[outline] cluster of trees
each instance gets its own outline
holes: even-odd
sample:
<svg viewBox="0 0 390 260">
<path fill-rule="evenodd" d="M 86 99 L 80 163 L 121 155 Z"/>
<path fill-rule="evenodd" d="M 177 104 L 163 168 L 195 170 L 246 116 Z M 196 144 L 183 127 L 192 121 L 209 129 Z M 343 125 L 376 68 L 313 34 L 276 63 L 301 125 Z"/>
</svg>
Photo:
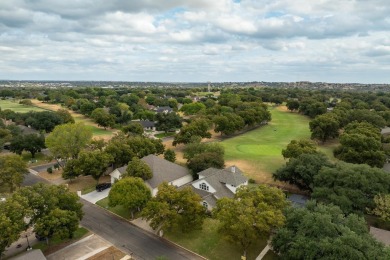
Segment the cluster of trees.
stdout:
<svg viewBox="0 0 390 260">
<path fill-rule="evenodd" d="M 343 212 L 362 214 L 375 208 L 374 197 L 380 194 L 387 194 L 390 190 L 390 175 L 385 171 L 362 164 L 352 164 L 340 162 L 334 164 L 330 162 L 324 154 L 314 151 L 314 152 L 301 154 L 294 158 L 290 158 L 286 165 L 277 170 L 273 175 L 276 180 L 285 181 L 291 184 L 297 185 L 300 189 L 311 192 L 311 197 L 321 202 L 327 203 L 331 203 L 340 207 Z"/>
<path fill-rule="evenodd" d="M 82 206 L 77 195 L 71 192 L 63 185 L 58 186 L 39 183 L 32 186 L 22 188 L 15 192 L 5 201 L 0 201 L 0 255 L 4 252 L 7 247 L 11 245 L 14 241 L 18 240 L 21 232 L 33 226 L 36 233 L 43 237 L 47 237 L 47 241 L 51 238 L 57 237 L 62 239 L 67 238 L 72 238 L 75 230 L 76 232 L 83 215 Z"/>
<path fill-rule="evenodd" d="M 0 111 L 0 117 L 7 120 L 11 120 L 17 124 L 22 125 L 29 126 L 39 131 L 50 132 L 54 129 L 54 127 L 61 124 L 70 123 L 74 123 L 74 119 L 72 117 L 66 109 L 61 109 L 55 112 L 49 111 L 44 111 L 40 112 L 32 111 L 25 113 L 18 113 L 8 109 Z"/>
<path fill-rule="evenodd" d="M 81 175 L 90 175 L 98 182 L 100 178 L 110 166 L 117 168 L 132 162 L 134 167 L 128 167 L 141 172 L 144 176 L 134 175 L 145 179 L 150 178 L 147 171 L 143 171 L 142 163 L 138 159 L 150 154 L 163 154 L 165 149 L 161 140 L 150 139 L 141 135 L 136 133 L 127 135 L 121 132 L 107 142 L 102 140 L 96 141 L 92 140 L 92 134 L 91 130 L 81 123 L 75 124 L 66 124 L 58 126 L 46 137 L 46 144 L 55 159 L 57 159 L 59 164 L 63 169 L 63 178 L 71 180 Z M 135 166 L 141 164 L 140 169 Z"/>
<path fill-rule="evenodd" d="M 272 249 L 285 259 L 381 259 L 385 260 L 390 258 L 390 250 L 385 248 L 383 244 L 379 242 L 370 235 L 368 228 L 363 218 L 354 214 L 349 214 L 345 215 L 337 206 L 320 204 L 311 201 L 305 208 L 301 208 L 291 207 L 286 210 L 285 219 L 286 217 L 285 225 L 277 230 L 271 241 Z"/>
</svg>

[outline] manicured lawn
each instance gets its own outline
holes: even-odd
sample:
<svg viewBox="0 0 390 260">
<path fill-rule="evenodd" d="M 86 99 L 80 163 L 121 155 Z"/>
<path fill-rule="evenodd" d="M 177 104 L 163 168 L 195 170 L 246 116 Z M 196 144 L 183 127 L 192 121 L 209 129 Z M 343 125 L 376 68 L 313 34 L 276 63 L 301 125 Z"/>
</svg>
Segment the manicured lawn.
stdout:
<svg viewBox="0 0 390 260">
<path fill-rule="evenodd" d="M 175 132 L 169 132 L 167 133 L 163 133 L 155 134 L 154 136 L 158 138 L 162 138 L 174 136 L 175 134 Z"/>
<path fill-rule="evenodd" d="M 240 248 L 236 244 L 229 242 L 222 238 L 220 234 L 217 231 L 218 221 L 213 219 L 207 218 L 204 223 L 202 230 L 196 230 L 188 233 L 174 232 L 167 232 L 163 235 L 168 239 L 211 260 L 216 259 L 240 259 L 242 252 Z M 266 239 L 255 242 L 249 249 L 247 253 L 247 259 L 255 259 L 260 253 L 266 245 Z M 276 258 L 266 258 L 269 259 L 278 259 Z"/>
<path fill-rule="evenodd" d="M 37 244 L 33 246 L 33 249 L 41 249 L 43 253 L 48 253 L 46 252 L 50 251 L 55 248 L 58 249 L 68 245 L 80 239 L 84 236 L 90 231 L 82 227 L 79 227 L 74 233 L 74 237 L 71 239 L 66 239 L 62 240 L 57 238 L 53 238 L 49 240 L 49 245 L 46 244 L 46 241 L 42 241 Z"/>
<path fill-rule="evenodd" d="M 22 113 L 26 113 L 30 111 L 45 111 L 47 110 L 38 107 L 32 106 L 28 106 L 20 104 L 19 103 L 20 100 L 0 100 L 0 106 L 1 110 L 9 109 L 15 112 Z"/>
<path fill-rule="evenodd" d="M 225 159 L 227 165 L 235 164 L 241 168 L 250 177 L 260 182 L 266 182 L 272 180 L 271 174 L 277 169 L 285 163 L 285 161 L 281 153 L 282 149 L 286 148 L 287 144 L 294 139 L 310 139 L 309 122 L 309 118 L 295 113 L 284 111 L 278 108 L 270 107 L 272 115 L 272 120 L 269 124 L 235 137 L 220 142 L 225 148 Z"/>
<path fill-rule="evenodd" d="M 130 210 L 123 207 L 123 206 L 110 207 L 109 208 L 108 203 L 109 202 L 108 197 L 97 202 L 96 205 L 100 205 L 99 206 L 108 210 L 126 219 L 131 219 L 131 214 Z"/>
<path fill-rule="evenodd" d="M 249 177 L 254 179 L 258 182 L 272 182 L 272 173 L 287 162 L 283 157 L 281 152 L 292 139 L 310 139 L 309 118 L 299 114 L 286 111 L 278 107 L 270 107 L 269 109 L 272 115 L 272 120 L 269 124 L 235 137 L 224 140 L 220 143 L 225 147 L 225 158 L 227 166 L 234 164 L 241 168 Z M 333 159 L 332 150 L 338 144 L 331 144 L 319 147 L 319 150 L 325 153 Z"/>
</svg>

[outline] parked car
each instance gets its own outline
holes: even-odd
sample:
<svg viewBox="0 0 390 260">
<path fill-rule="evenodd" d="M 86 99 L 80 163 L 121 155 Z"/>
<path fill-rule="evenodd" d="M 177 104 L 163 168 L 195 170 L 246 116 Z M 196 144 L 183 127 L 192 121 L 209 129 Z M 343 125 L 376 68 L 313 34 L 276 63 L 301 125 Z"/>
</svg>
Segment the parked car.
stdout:
<svg viewBox="0 0 390 260">
<path fill-rule="evenodd" d="M 99 193 L 100 192 L 106 189 L 111 187 L 111 183 L 103 183 L 96 185 L 96 189 Z"/>
</svg>

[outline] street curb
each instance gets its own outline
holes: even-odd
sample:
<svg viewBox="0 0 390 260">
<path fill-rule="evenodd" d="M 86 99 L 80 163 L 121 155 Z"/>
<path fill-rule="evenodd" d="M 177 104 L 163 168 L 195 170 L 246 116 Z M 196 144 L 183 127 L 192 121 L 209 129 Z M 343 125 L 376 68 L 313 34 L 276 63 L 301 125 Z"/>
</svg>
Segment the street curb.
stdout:
<svg viewBox="0 0 390 260">
<path fill-rule="evenodd" d="M 203 259 L 208 260 L 208 258 L 206 258 L 203 256 L 199 255 L 199 254 L 192 251 L 167 239 L 163 237 L 161 237 L 152 232 L 148 230 L 146 230 L 136 225 L 130 221 L 126 219 L 121 216 L 117 215 L 117 214 L 110 211 L 100 206 L 87 201 L 89 203 L 104 210 L 113 215 L 114 215 L 130 224 L 135 227 L 150 234 L 163 240 L 175 246 L 191 253 Z M 82 200 L 86 201 L 85 199 Z M 82 199 L 81 197 L 80 199 Z"/>
</svg>

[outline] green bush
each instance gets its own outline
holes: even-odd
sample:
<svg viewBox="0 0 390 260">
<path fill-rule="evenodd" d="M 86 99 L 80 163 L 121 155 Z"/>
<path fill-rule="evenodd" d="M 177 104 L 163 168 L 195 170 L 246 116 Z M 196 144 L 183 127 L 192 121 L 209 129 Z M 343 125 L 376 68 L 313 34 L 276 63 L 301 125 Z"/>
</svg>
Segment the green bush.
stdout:
<svg viewBox="0 0 390 260">
<path fill-rule="evenodd" d="M 50 174 L 54 173 L 53 172 L 53 171 L 52 167 L 48 167 L 50 168 L 47 168 L 47 172 Z"/>
</svg>

